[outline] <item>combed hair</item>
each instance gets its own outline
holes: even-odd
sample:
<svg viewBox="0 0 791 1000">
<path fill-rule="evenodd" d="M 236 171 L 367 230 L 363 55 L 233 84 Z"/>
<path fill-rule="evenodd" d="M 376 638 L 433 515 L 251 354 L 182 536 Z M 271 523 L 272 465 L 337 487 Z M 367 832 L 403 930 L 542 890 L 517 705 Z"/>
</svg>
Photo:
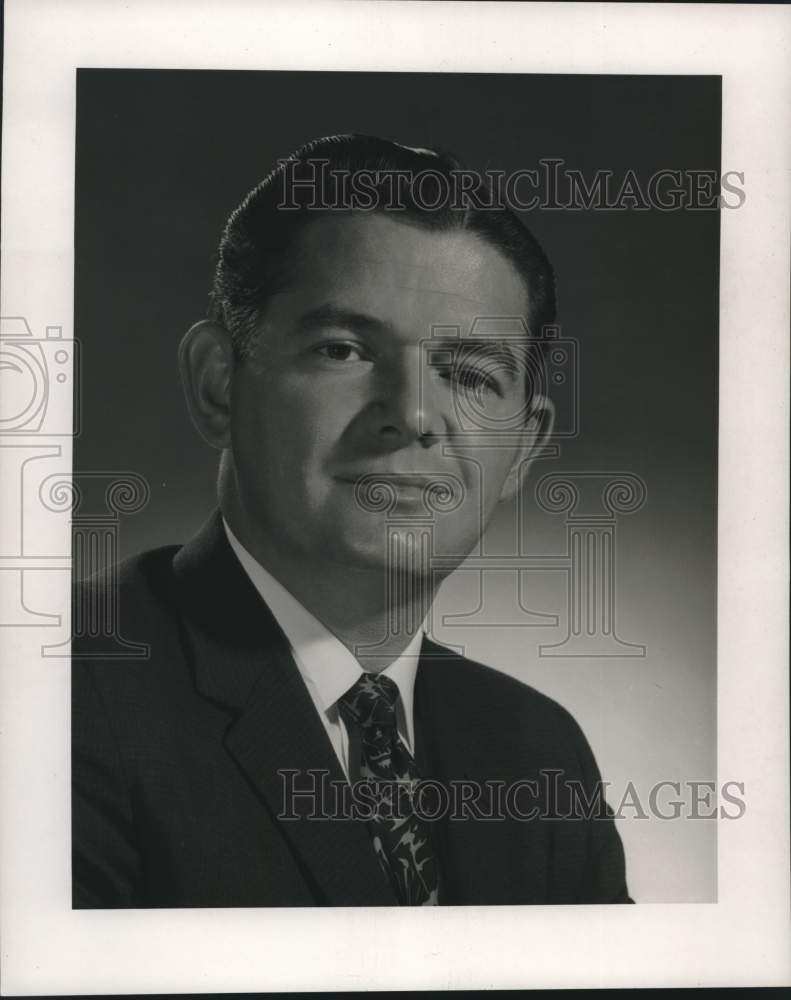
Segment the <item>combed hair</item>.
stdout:
<svg viewBox="0 0 791 1000">
<path fill-rule="evenodd" d="M 328 214 L 338 214 L 338 207 L 321 207 L 314 182 L 319 175 L 366 173 L 375 196 L 372 211 L 386 213 L 393 219 L 431 231 L 466 231 L 474 233 L 509 259 L 522 277 L 527 293 L 527 327 L 534 337 L 555 320 L 555 291 L 553 270 L 538 241 L 510 208 L 495 203 L 489 181 L 478 175 L 472 188 L 466 190 L 463 206 L 431 195 L 441 193 L 439 180 L 444 178 L 452 191 L 453 173 L 466 170 L 457 158 L 445 151 L 411 148 L 383 138 L 358 134 L 342 134 L 311 140 L 284 159 L 248 194 L 230 216 L 221 237 L 208 317 L 223 324 L 230 334 L 238 360 L 244 360 L 252 354 L 259 320 L 267 299 L 287 285 L 292 274 L 296 236 L 311 223 Z M 418 202 L 410 184 L 403 185 L 400 206 L 392 208 L 393 179 L 405 172 L 414 177 L 423 174 Z"/>
</svg>

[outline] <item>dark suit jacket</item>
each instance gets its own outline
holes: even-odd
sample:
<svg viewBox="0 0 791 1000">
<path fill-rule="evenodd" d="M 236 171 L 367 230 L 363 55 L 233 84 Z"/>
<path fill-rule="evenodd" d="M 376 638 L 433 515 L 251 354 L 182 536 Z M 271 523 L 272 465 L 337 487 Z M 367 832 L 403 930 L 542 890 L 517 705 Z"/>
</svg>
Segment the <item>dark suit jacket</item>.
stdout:
<svg viewBox="0 0 791 1000">
<path fill-rule="evenodd" d="M 305 796 L 296 802 L 297 819 L 282 819 L 285 780 L 279 769 L 300 772 L 292 781 L 301 789 L 317 779 L 306 772 L 325 771 L 328 781 L 344 782 L 345 778 L 280 629 L 228 545 L 218 512 L 188 545 L 153 550 L 119 565 L 116 586 L 80 584 L 74 602 L 118 599 L 123 637 L 151 646 L 147 660 L 80 659 L 92 648 L 87 638 L 74 638 L 72 676 L 72 767 L 73 905 L 77 908 L 224 906 L 395 905 L 395 899 L 378 863 L 363 819 L 309 819 L 315 801 Z M 454 782 L 478 782 L 484 792 L 473 807 L 441 815 L 433 825 L 443 904 L 628 902 L 622 845 L 611 818 L 568 818 L 566 782 L 578 781 L 590 799 L 600 778 L 590 747 L 574 719 L 554 701 L 518 681 L 424 640 L 415 685 L 415 753 L 420 774 L 452 789 Z M 513 790 L 517 781 L 535 780 L 538 798 L 524 785 L 514 801 L 521 813 L 546 812 L 550 784 L 541 769 L 560 771 L 554 818 L 480 818 L 493 810 L 496 783 Z"/>
</svg>

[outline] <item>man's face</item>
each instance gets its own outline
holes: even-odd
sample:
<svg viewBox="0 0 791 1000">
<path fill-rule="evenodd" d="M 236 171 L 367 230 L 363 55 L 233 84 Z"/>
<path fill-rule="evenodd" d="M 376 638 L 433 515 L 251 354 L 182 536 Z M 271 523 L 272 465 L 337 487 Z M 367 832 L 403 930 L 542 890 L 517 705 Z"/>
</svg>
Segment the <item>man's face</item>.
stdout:
<svg viewBox="0 0 791 1000">
<path fill-rule="evenodd" d="M 375 214 L 322 217 L 300 235 L 292 283 L 266 304 L 254 357 L 235 368 L 231 390 L 231 433 L 239 496 L 248 528 L 284 555 L 299 553 L 361 569 L 384 567 L 386 559 L 407 559 L 397 540 L 420 522 L 431 525 L 433 555 L 461 559 L 472 550 L 493 513 L 522 446 L 509 417 L 525 406 L 524 353 L 526 337 L 518 322 L 511 321 L 516 351 L 496 352 L 494 339 L 481 342 L 479 317 L 522 317 L 526 310 L 526 291 L 514 267 L 499 251 L 469 232 L 432 233 Z M 434 477 L 450 489 L 426 510 L 424 488 Z M 482 447 L 479 435 L 468 433 L 479 416 L 490 446 Z M 507 426 L 510 432 L 496 437 L 492 448 L 492 427 Z"/>
</svg>

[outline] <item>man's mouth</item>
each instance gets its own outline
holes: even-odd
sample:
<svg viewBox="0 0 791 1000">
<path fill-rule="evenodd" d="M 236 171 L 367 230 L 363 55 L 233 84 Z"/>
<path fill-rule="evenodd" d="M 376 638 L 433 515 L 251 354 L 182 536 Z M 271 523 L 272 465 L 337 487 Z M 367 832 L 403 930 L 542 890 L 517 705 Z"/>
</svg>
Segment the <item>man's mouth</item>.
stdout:
<svg viewBox="0 0 791 1000">
<path fill-rule="evenodd" d="M 392 509 L 402 503 L 422 504 L 427 513 L 438 513 L 455 509 L 463 499 L 464 488 L 461 480 L 455 475 L 437 472 L 425 473 L 386 471 L 371 471 L 357 474 L 345 473 L 335 478 L 344 483 L 353 486 L 356 500 L 362 509 L 374 512 Z"/>
</svg>

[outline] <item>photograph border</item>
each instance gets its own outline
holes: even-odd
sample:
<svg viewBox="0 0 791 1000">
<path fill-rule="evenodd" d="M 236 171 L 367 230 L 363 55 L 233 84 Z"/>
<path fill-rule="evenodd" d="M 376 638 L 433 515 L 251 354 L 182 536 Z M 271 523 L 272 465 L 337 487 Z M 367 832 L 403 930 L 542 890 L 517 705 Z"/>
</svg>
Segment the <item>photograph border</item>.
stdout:
<svg viewBox="0 0 791 1000">
<path fill-rule="evenodd" d="M 506 72 L 510 73 L 713 74 L 723 76 L 723 169 L 744 173 L 745 203 L 721 219 L 718 547 L 718 779 L 744 782 L 746 811 L 738 822 L 718 821 L 719 892 L 717 904 L 662 904 L 628 907 L 493 907 L 72 911 L 69 866 L 69 660 L 41 657 L 42 633 L 35 627 L 0 630 L 0 730 L 2 734 L 0 923 L 3 957 L 0 987 L 5 994 L 37 994 L 591 986 L 778 985 L 789 983 L 788 538 L 789 121 L 786 113 L 791 73 L 791 12 L 776 5 L 486 4 L 455 3 L 275 2 L 262 7 L 236 0 L 221 5 L 147 0 L 135 4 L 12 0 L 6 4 L 2 192 L 2 316 L 22 316 L 36 333 L 60 324 L 63 338 L 73 337 L 75 84 L 77 67 Z M 0 539 L 9 540 L 22 511 L 19 454 L 0 447 Z M 69 528 L 49 542 L 64 564 L 42 567 L 37 594 L 68 615 Z M 49 450 L 71 468 L 72 401 L 64 392 L 55 404 L 60 437 Z M 14 563 L 0 560 L 0 602 L 18 600 Z"/>
</svg>

